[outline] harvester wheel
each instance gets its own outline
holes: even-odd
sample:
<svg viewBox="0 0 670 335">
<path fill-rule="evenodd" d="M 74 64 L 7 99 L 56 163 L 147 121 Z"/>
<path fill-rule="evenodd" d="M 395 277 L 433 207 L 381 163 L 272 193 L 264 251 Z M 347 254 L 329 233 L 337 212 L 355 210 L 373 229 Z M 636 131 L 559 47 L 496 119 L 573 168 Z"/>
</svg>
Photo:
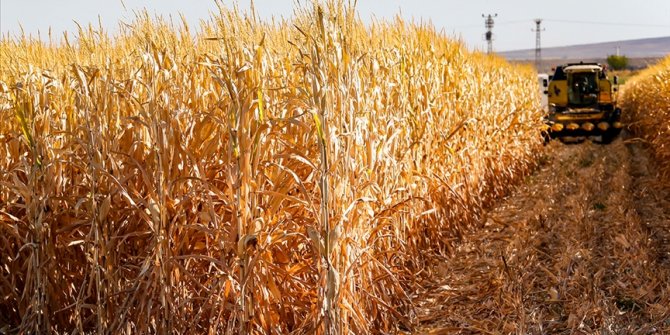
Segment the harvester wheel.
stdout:
<svg viewBox="0 0 670 335">
<path fill-rule="evenodd" d="M 602 144 L 609 144 L 620 134 L 621 130 L 622 129 L 610 129 L 602 135 L 602 141 L 601 139 Z"/>
</svg>

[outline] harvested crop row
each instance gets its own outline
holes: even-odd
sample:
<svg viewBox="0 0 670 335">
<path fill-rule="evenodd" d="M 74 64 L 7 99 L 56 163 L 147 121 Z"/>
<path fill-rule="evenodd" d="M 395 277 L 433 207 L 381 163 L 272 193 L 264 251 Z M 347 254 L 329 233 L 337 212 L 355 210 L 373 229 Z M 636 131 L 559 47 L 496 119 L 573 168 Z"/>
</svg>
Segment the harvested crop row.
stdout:
<svg viewBox="0 0 670 335">
<path fill-rule="evenodd" d="M 623 109 L 632 124 L 633 131 L 651 144 L 655 155 L 659 162 L 663 162 L 661 169 L 662 177 L 665 181 L 670 181 L 670 148 L 668 144 L 670 140 L 670 102 L 670 55 L 655 65 L 645 70 L 627 83 L 623 98 Z"/>
<path fill-rule="evenodd" d="M 407 292 L 413 289 L 431 253 L 443 252 L 461 232 L 471 228 L 485 205 L 505 193 L 532 168 L 541 142 L 538 132 L 540 117 L 534 71 L 513 66 L 497 58 L 470 52 L 429 26 L 397 21 L 364 26 L 353 8 L 331 4 L 298 10 L 294 19 L 268 23 L 223 7 L 194 37 L 185 23 L 178 27 L 143 16 L 113 36 L 94 28 L 81 29 L 76 37 L 55 45 L 25 38 L 0 40 L 0 52 L 7 63 L 0 71 L 0 283 L 0 323 L 27 332 L 174 333 L 379 333 L 416 325 L 416 317 Z"/>
</svg>

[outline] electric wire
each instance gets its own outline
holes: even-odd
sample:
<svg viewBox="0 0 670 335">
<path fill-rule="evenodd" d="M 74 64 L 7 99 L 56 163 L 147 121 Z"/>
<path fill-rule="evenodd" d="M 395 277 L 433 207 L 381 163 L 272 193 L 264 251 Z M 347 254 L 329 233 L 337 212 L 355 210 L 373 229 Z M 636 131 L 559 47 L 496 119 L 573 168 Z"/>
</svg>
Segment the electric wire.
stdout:
<svg viewBox="0 0 670 335">
<path fill-rule="evenodd" d="M 571 20 L 559 19 L 543 19 L 547 22 L 566 23 L 582 24 L 599 25 L 621 26 L 638 27 L 653 27 L 670 28 L 670 25 L 664 24 L 652 24 L 642 23 L 620 22 L 614 22 L 592 21 Z"/>
<path fill-rule="evenodd" d="M 556 19 L 543 19 L 544 22 L 564 23 L 575 24 L 596 25 L 617 26 L 636 27 L 659 28 L 670 28 L 670 25 L 666 24 L 641 23 L 625 22 L 617 22 L 595 21 L 576 20 Z M 536 19 L 523 19 L 521 20 L 497 21 L 495 23 L 496 26 L 517 24 L 533 22 Z M 459 25 L 444 27 L 448 29 L 469 28 L 480 28 L 482 24 L 469 24 L 465 25 Z"/>
</svg>

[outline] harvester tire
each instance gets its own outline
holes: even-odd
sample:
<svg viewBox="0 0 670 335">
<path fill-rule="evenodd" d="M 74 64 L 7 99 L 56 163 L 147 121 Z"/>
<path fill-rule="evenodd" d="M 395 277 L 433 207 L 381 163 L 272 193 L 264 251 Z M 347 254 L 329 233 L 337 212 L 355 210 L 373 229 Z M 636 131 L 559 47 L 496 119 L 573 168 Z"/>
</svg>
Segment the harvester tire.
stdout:
<svg viewBox="0 0 670 335">
<path fill-rule="evenodd" d="M 622 129 L 610 129 L 609 131 L 605 132 L 602 136 L 602 141 L 601 139 L 602 144 L 609 144 L 616 139 L 616 137 L 620 134 L 621 130 Z"/>
</svg>

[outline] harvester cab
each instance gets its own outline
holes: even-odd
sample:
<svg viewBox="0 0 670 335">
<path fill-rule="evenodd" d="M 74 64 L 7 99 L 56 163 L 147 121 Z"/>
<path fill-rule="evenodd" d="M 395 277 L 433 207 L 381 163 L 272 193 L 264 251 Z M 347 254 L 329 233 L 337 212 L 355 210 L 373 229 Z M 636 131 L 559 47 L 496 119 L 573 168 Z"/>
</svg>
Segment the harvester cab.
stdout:
<svg viewBox="0 0 670 335">
<path fill-rule="evenodd" d="M 621 120 L 621 111 L 616 105 L 616 86 L 619 82 L 615 76 L 612 83 L 608 78 L 604 67 L 597 63 L 585 63 L 581 62 L 557 66 L 548 87 L 548 98 L 549 108 L 545 119 L 547 139 L 571 137 L 600 137 L 602 143 L 609 143 L 618 135 L 623 127 Z"/>
</svg>

